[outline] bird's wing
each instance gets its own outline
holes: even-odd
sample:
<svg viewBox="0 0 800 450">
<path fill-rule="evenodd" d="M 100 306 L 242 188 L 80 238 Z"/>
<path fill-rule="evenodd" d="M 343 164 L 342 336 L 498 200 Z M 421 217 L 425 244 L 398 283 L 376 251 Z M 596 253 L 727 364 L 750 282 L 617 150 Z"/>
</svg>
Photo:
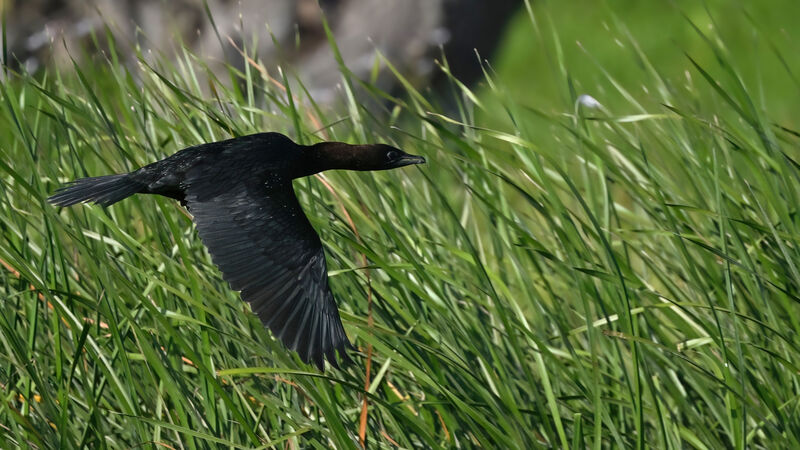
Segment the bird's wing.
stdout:
<svg viewBox="0 0 800 450">
<path fill-rule="evenodd" d="M 343 328 L 336 304 L 329 286 L 324 252 L 319 238 L 301 209 L 290 182 L 284 183 L 278 188 L 269 188 L 262 183 L 239 181 L 234 187 L 226 186 L 224 190 L 207 182 L 190 183 L 187 187 L 186 204 L 194 219 L 200 237 L 231 288 L 241 291 L 241 296 L 258 316 L 286 346 L 296 351 L 305 363 L 313 361 L 322 371 L 324 358 L 337 367 L 335 351 L 347 362 L 346 348 L 351 345 Z"/>
</svg>

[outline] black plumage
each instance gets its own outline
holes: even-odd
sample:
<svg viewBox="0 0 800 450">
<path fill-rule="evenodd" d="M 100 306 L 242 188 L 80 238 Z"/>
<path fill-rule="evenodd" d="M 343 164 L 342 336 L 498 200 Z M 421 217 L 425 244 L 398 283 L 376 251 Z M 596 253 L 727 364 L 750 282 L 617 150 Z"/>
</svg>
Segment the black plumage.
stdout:
<svg viewBox="0 0 800 450">
<path fill-rule="evenodd" d="M 336 142 L 324 142 L 309 146 L 298 145 L 280 133 L 262 133 L 186 148 L 162 160 L 129 173 L 79 179 L 59 189 L 48 200 L 55 205 L 66 206 L 89 201 L 106 207 L 136 193 L 158 194 L 179 200 L 192 215 L 200 237 L 231 288 L 242 292 L 241 296 L 258 316 L 287 347 L 296 351 L 305 363 L 312 362 L 322 370 L 324 359 L 337 366 L 336 351 L 346 360 L 346 349 L 350 344 L 343 328 L 336 304 L 328 284 L 325 256 L 320 239 L 306 217 L 293 191 L 292 180 L 330 169 L 385 170 L 425 162 L 424 158 L 407 154 L 389 145 L 352 145 Z"/>
</svg>

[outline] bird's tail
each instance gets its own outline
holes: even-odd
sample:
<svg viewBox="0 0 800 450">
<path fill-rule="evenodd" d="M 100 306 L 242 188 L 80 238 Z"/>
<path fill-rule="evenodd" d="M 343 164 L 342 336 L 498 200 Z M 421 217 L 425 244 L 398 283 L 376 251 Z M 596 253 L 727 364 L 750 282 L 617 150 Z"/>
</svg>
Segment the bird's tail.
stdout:
<svg viewBox="0 0 800 450">
<path fill-rule="evenodd" d="M 58 189 L 48 200 L 52 204 L 63 207 L 85 202 L 93 202 L 102 206 L 108 206 L 139 192 L 144 188 L 143 184 L 130 179 L 129 174 L 121 174 L 104 176 L 84 178 L 73 181 Z"/>
</svg>

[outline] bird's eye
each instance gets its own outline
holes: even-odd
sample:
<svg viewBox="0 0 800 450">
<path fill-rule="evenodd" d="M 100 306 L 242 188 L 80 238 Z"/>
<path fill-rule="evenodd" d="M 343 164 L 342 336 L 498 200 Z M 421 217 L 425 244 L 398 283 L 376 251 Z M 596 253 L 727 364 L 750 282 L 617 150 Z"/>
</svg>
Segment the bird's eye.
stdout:
<svg viewBox="0 0 800 450">
<path fill-rule="evenodd" d="M 388 151 L 386 155 L 387 160 L 393 160 L 398 157 L 398 152 L 396 151 Z"/>
</svg>

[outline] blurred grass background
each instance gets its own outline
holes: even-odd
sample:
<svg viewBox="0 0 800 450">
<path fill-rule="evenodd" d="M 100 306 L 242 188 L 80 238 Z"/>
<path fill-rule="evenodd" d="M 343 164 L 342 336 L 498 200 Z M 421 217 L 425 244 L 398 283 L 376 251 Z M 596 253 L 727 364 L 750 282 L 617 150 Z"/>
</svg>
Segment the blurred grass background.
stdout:
<svg viewBox="0 0 800 450">
<path fill-rule="evenodd" d="M 552 105 L 562 109 L 568 89 L 560 73 L 554 70 L 555 42 L 559 43 L 563 61 L 577 90 L 584 91 L 613 106 L 626 104 L 608 84 L 607 72 L 648 107 L 657 107 L 659 99 L 644 90 L 651 87 L 645 81 L 646 71 L 636 51 L 645 54 L 661 76 L 675 84 L 685 84 L 688 76 L 696 79 L 687 55 L 699 61 L 712 62 L 715 54 L 704 40 L 710 37 L 727 49 L 727 57 L 736 67 L 739 74 L 753 86 L 753 93 L 762 108 L 769 106 L 770 115 L 776 120 L 790 120 L 798 115 L 798 102 L 786 101 L 786 91 L 797 91 L 797 60 L 790 57 L 792 49 L 800 37 L 800 31 L 789 18 L 800 15 L 800 3 L 781 0 L 759 2 L 737 1 L 689 1 L 639 2 L 631 0 L 601 1 L 576 0 L 567 2 L 548 1 L 536 2 L 533 6 L 540 23 L 539 33 L 530 24 L 530 19 L 524 10 L 515 17 L 493 65 L 514 97 L 541 108 Z M 703 38 L 694 27 L 707 35 Z"/>
<path fill-rule="evenodd" d="M 222 80 L 189 52 L 128 71 L 113 51 L 66 71 L 11 75 L 0 91 L 1 287 L 0 428 L 2 447 L 355 448 L 363 442 L 379 448 L 551 448 L 796 448 L 800 443 L 798 382 L 800 274 L 798 108 L 796 10 L 794 2 L 573 2 L 532 3 L 515 19 L 500 53 L 485 67 L 486 79 L 470 88 L 451 80 L 448 92 L 432 93 L 414 86 L 395 73 L 405 92 L 395 96 L 353 78 L 343 66 L 340 108 L 319 106 L 284 72 L 268 74 L 256 60 Z M 112 207 L 51 208 L 43 199 L 65 180 L 133 169 L 193 144 L 264 130 L 282 131 L 305 143 L 323 139 L 389 142 L 429 158 L 426 167 L 372 174 L 338 172 L 297 182 L 296 189 L 327 250 L 332 283 L 348 334 L 359 348 L 356 365 L 320 374 L 276 343 L 219 276 L 181 207 L 164 199 L 137 196 Z M 384 108 L 370 109 L 355 95 L 360 85 Z"/>
</svg>

